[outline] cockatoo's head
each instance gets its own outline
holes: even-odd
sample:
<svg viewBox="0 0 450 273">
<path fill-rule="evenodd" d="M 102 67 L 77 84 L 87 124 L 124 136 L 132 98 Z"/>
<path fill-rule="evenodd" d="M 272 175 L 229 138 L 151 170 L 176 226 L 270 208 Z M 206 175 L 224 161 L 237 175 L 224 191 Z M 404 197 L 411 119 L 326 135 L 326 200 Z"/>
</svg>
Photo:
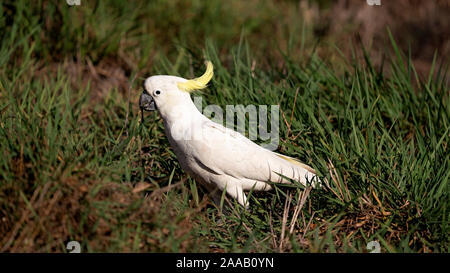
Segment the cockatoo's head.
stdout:
<svg viewBox="0 0 450 273">
<path fill-rule="evenodd" d="M 175 76 L 161 75 L 153 76 L 146 79 L 143 86 L 144 90 L 140 98 L 139 103 L 141 110 L 150 111 L 158 109 L 163 116 L 173 111 L 179 107 L 181 107 L 192 104 L 192 101 L 190 97 L 190 93 L 196 90 L 205 88 L 213 75 L 213 65 L 208 60 L 206 72 L 200 77 L 190 80 Z"/>
</svg>

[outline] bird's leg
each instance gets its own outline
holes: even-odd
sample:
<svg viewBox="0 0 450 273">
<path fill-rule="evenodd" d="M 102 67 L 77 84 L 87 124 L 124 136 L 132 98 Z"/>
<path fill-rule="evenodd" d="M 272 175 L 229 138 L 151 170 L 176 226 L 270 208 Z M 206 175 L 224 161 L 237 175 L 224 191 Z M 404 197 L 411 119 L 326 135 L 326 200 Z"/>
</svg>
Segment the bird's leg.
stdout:
<svg viewBox="0 0 450 273">
<path fill-rule="evenodd" d="M 216 186 L 213 190 L 209 191 L 209 195 L 215 205 L 219 208 L 220 208 L 222 193 Z"/>
<path fill-rule="evenodd" d="M 215 184 L 207 183 L 206 183 L 199 179 L 196 179 L 197 182 L 198 180 L 200 184 L 205 188 L 208 195 L 213 204 L 218 208 L 221 213 L 222 211 L 222 206 L 221 208 L 222 200 L 222 190 L 219 189 Z"/>
</svg>

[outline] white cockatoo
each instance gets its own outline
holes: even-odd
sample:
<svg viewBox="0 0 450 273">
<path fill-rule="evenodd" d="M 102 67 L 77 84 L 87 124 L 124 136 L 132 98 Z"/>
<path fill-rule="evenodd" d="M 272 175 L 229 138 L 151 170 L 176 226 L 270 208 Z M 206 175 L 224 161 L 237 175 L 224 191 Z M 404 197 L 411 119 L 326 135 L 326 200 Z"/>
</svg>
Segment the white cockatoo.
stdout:
<svg viewBox="0 0 450 273">
<path fill-rule="evenodd" d="M 193 91 L 205 88 L 213 75 L 213 66 L 211 62 L 207 62 L 207 70 L 201 77 L 189 80 L 180 77 L 165 75 L 158 75 L 147 78 L 144 83 L 144 90 L 139 101 L 141 110 L 149 111 L 158 110 L 163 120 L 167 137 L 183 169 L 195 179 L 211 191 L 217 188 L 234 198 L 244 207 L 248 207 L 245 191 L 266 191 L 272 188 L 269 183 L 291 183 L 290 179 L 298 181 L 304 185 L 310 185 L 321 184 L 316 172 L 311 167 L 293 158 L 273 152 L 258 145 L 239 133 L 212 121 L 206 117 L 197 109 L 190 96 Z"/>
</svg>

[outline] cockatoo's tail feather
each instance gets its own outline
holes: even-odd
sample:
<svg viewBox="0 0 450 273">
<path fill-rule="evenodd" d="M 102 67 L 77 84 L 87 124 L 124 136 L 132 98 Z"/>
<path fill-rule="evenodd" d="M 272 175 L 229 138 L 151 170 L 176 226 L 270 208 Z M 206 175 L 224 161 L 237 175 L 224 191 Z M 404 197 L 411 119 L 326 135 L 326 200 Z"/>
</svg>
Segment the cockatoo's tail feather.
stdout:
<svg viewBox="0 0 450 273">
<path fill-rule="evenodd" d="M 314 174 L 316 174 L 315 170 L 309 166 L 294 158 L 286 156 L 281 154 L 275 153 L 275 154 L 281 158 L 294 164 L 297 165 L 302 168 L 305 169 L 310 172 Z"/>
<path fill-rule="evenodd" d="M 181 82 L 177 85 L 180 90 L 187 92 L 192 92 L 196 90 L 204 89 L 213 76 L 214 72 L 213 71 L 213 66 L 211 62 L 207 60 L 207 68 L 205 72 L 202 76 L 185 82 Z"/>
</svg>

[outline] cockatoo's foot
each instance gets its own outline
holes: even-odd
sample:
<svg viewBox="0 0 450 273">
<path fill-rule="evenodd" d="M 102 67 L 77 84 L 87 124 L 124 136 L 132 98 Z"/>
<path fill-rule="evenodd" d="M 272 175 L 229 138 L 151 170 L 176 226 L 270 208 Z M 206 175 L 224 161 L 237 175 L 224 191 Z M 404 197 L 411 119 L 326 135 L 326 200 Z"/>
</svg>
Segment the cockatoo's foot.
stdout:
<svg viewBox="0 0 450 273">
<path fill-rule="evenodd" d="M 211 199 L 212 203 L 216 206 L 220 213 L 222 213 L 225 215 L 229 216 L 233 214 L 233 199 L 228 197 L 227 195 L 217 188 L 217 189 L 213 191 L 208 194 Z M 244 206 L 247 210 L 248 206 L 247 204 L 247 207 Z M 226 193 L 230 194 L 227 192 L 226 192 Z M 230 196 L 233 197 L 235 196 Z"/>
<path fill-rule="evenodd" d="M 229 206 L 231 203 L 223 193 L 223 191 L 219 189 L 216 185 L 207 183 L 201 183 L 201 185 L 205 188 L 208 195 L 212 203 L 220 212 L 220 213 L 224 213 L 226 215 L 231 215 L 232 211 L 232 210 Z"/>
</svg>

